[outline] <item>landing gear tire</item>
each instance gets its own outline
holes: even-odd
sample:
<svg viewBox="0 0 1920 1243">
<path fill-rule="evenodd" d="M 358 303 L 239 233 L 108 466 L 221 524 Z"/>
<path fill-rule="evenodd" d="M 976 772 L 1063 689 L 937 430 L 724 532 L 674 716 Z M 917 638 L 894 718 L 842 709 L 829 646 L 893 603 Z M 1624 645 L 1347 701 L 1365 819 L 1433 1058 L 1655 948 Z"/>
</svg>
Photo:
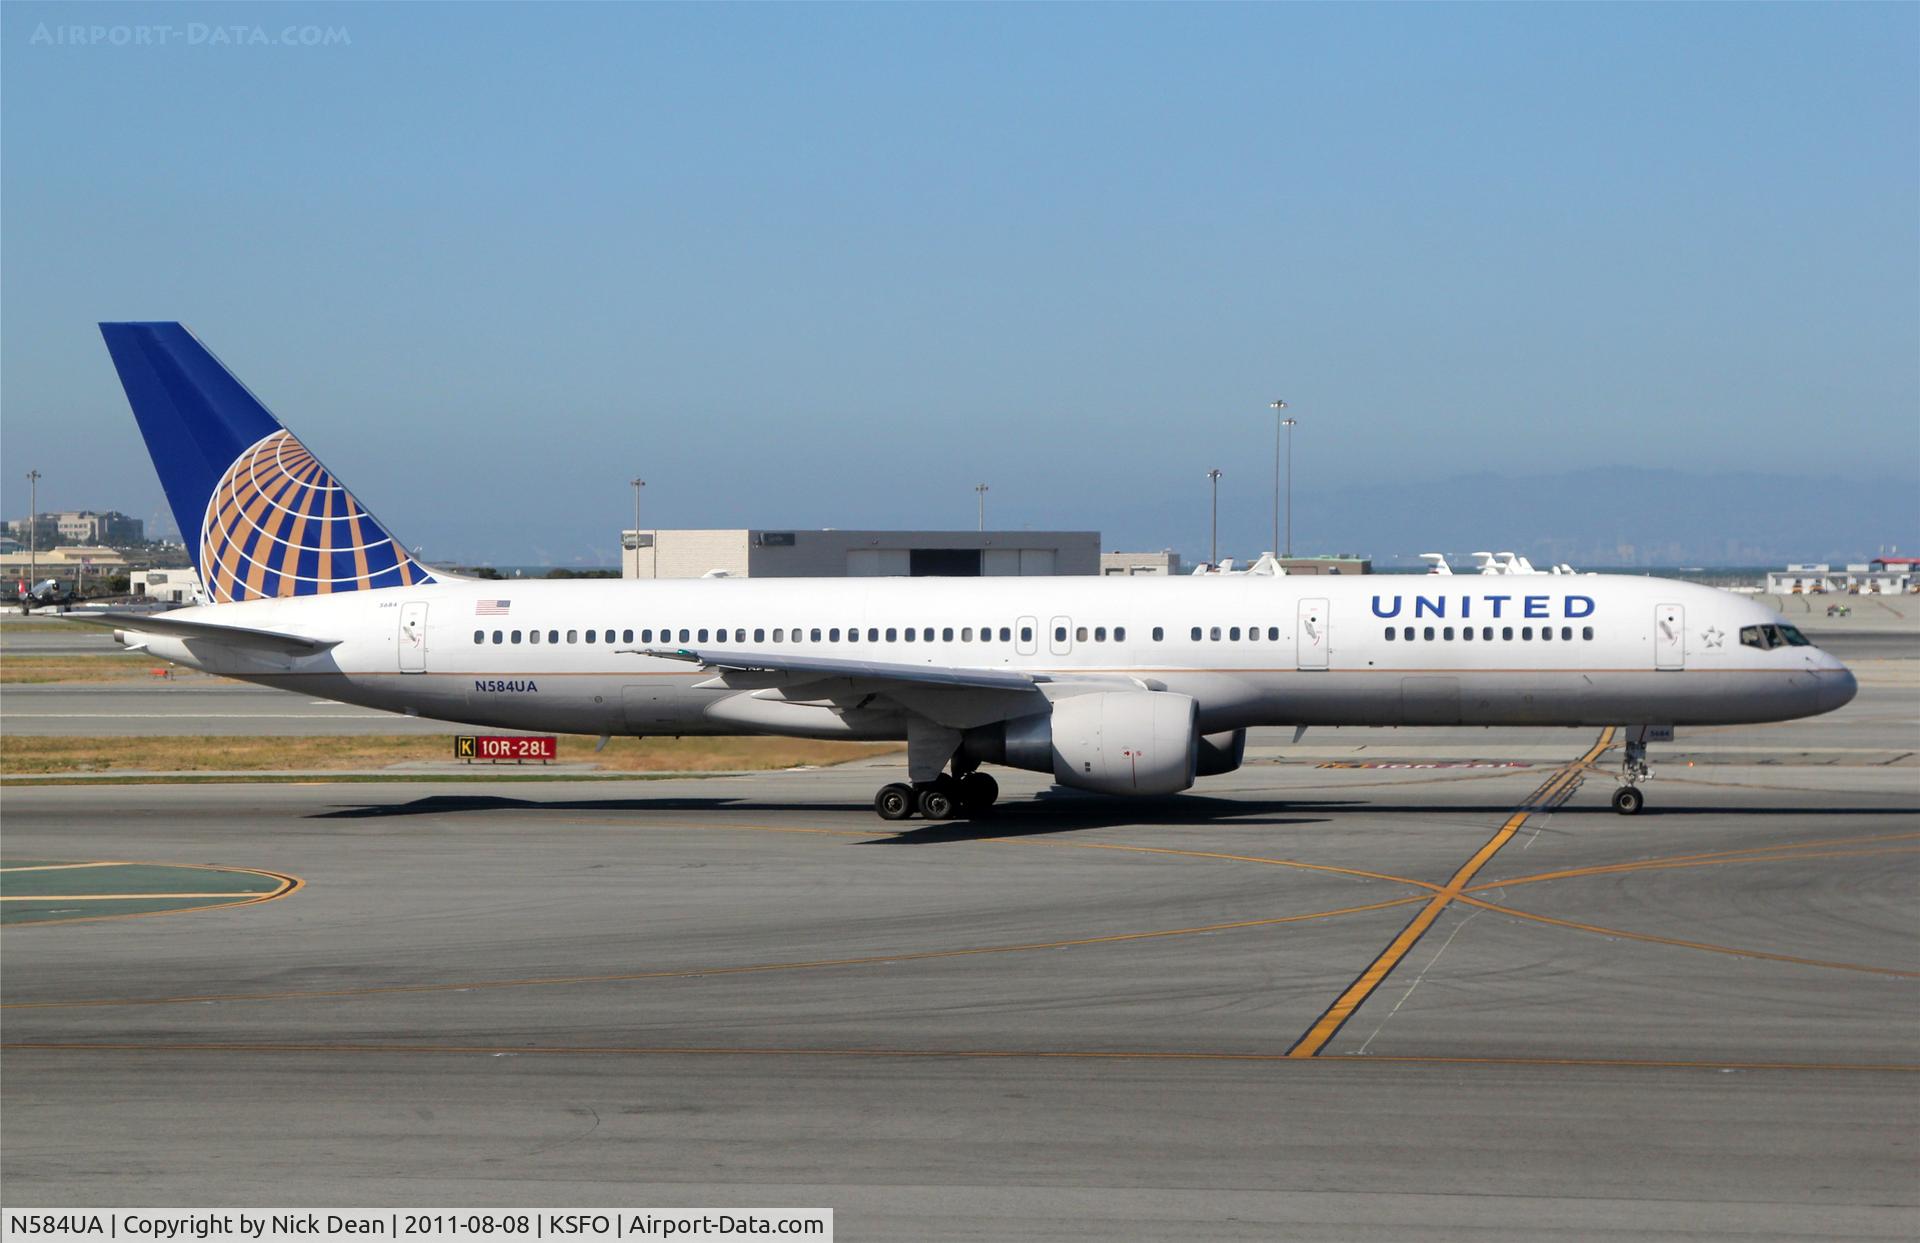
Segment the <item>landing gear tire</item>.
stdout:
<svg viewBox="0 0 1920 1243">
<path fill-rule="evenodd" d="M 875 796 L 874 809 L 883 820 L 898 821 L 909 819 L 916 809 L 916 793 L 910 786 L 894 783 L 882 787 Z"/>
<path fill-rule="evenodd" d="M 1635 815 L 1639 813 L 1644 803 L 1644 795 L 1634 786 L 1622 786 L 1615 791 L 1611 801 L 1613 809 L 1621 815 Z"/>
<path fill-rule="evenodd" d="M 966 814 L 973 815 L 987 812 L 997 799 L 999 791 L 997 781 L 988 774 L 973 772 L 959 778 L 959 791 L 961 807 Z"/>
<path fill-rule="evenodd" d="M 921 788 L 917 794 L 918 809 L 921 816 L 928 820 L 945 820 L 954 818 L 958 813 L 958 800 L 951 784 L 947 782 L 937 782 Z"/>
</svg>

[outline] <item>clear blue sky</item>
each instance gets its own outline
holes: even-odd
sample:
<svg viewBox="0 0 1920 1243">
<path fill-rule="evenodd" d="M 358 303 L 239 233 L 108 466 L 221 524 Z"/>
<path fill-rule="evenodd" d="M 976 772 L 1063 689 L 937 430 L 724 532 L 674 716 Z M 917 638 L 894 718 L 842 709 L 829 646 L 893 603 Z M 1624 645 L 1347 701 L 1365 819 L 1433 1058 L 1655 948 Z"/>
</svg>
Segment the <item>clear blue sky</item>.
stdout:
<svg viewBox="0 0 1920 1243">
<path fill-rule="evenodd" d="M 1298 412 L 1302 545 L 1339 544 L 1341 490 L 1422 474 L 1620 464 L 1869 477 L 1920 490 L 1920 5 L 663 6 L 51 6 L 12 2 L 0 10 L 3 68 L 0 508 L 25 512 L 24 471 L 43 471 L 42 506 L 161 510 L 159 491 L 95 329 L 99 318 L 183 319 L 400 534 L 434 559 L 559 560 L 607 558 L 643 473 L 650 526 L 972 526 L 975 481 L 988 480 L 990 524 L 1102 528 L 1110 546 L 1206 545 L 1205 469 L 1224 469 L 1222 520 L 1242 549 L 1266 543 L 1275 395 Z M 194 24 L 337 27 L 350 41 L 316 48 L 193 41 Z M 75 24 L 173 27 L 166 47 L 63 34 Z"/>
</svg>

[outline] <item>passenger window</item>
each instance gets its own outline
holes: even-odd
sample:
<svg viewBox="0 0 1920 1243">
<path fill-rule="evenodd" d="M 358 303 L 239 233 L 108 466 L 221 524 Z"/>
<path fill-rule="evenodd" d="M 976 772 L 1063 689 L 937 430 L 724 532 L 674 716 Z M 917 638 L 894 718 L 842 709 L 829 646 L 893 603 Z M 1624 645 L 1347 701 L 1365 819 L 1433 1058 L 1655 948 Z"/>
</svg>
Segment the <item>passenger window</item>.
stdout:
<svg viewBox="0 0 1920 1243">
<path fill-rule="evenodd" d="M 1228 637 L 1231 641 L 1238 641 L 1241 637 L 1241 630 L 1239 626 L 1229 627 Z"/>
<path fill-rule="evenodd" d="M 1190 635 L 1190 639 L 1195 642 L 1202 640 L 1202 629 L 1197 626 L 1191 628 Z"/>
<path fill-rule="evenodd" d="M 699 642 L 704 643 L 708 641 L 709 631 L 703 628 L 698 631 L 697 638 Z"/>
<path fill-rule="evenodd" d="M 1395 640 L 1396 636 L 1396 629 L 1390 626 L 1385 628 L 1384 635 L 1385 639 L 1390 642 Z"/>
<path fill-rule="evenodd" d="M 634 631 L 630 629 L 626 629 L 622 631 L 622 642 L 630 644 L 634 642 Z"/>
<path fill-rule="evenodd" d="M 1053 637 L 1056 642 L 1065 642 L 1067 633 L 1065 627 L 1055 627 Z"/>
<path fill-rule="evenodd" d="M 897 628 L 887 628 L 885 631 L 885 637 L 888 642 L 893 642 L 897 640 Z"/>
<path fill-rule="evenodd" d="M 1443 639 L 1447 641 L 1453 640 L 1454 636 L 1454 628 L 1450 626 L 1443 628 Z"/>
<path fill-rule="evenodd" d="M 1126 638 L 1126 632 L 1124 627 L 1115 627 L 1113 633 L 1114 642 L 1123 642 Z"/>
<path fill-rule="evenodd" d="M 961 631 L 961 641 L 966 642 L 973 642 L 973 627 L 963 627 Z"/>
<path fill-rule="evenodd" d="M 1432 641 L 1435 636 L 1435 627 L 1428 626 L 1423 629 L 1423 638 L 1428 641 Z"/>
<path fill-rule="evenodd" d="M 511 631 L 510 635 L 511 643 L 518 644 L 522 642 L 522 632 L 518 629 Z"/>
<path fill-rule="evenodd" d="M 641 631 L 641 643 L 644 645 L 651 645 L 653 638 L 653 633 L 651 629 L 645 629 Z"/>
<path fill-rule="evenodd" d="M 528 641 L 532 644 L 538 644 L 541 640 L 541 632 L 536 629 L 528 631 Z"/>
<path fill-rule="evenodd" d="M 679 632 L 679 642 L 684 644 L 690 641 L 690 633 L 688 629 L 682 628 Z"/>
<path fill-rule="evenodd" d="M 596 639 L 596 632 L 590 629 L 585 632 L 585 642 L 589 644 L 595 643 Z"/>
<path fill-rule="evenodd" d="M 1494 637 L 1494 632 L 1492 627 L 1488 626 L 1483 628 L 1481 637 L 1483 641 L 1492 641 Z"/>
<path fill-rule="evenodd" d="M 1279 631 L 1277 627 L 1269 627 L 1267 631 L 1267 639 L 1270 641 L 1277 641 L 1279 638 Z"/>
<path fill-rule="evenodd" d="M 1504 641 L 1511 641 L 1515 635 L 1512 626 L 1502 627 L 1502 634 L 1501 636 Z"/>
<path fill-rule="evenodd" d="M 483 643 L 485 634 L 484 630 L 476 630 L 474 633 L 474 643 L 479 644 Z"/>
<path fill-rule="evenodd" d="M 953 642 L 955 635 L 954 629 L 950 627 L 942 628 L 941 635 L 942 642 Z"/>
<path fill-rule="evenodd" d="M 784 629 L 780 628 L 776 628 L 772 634 L 772 641 L 775 643 L 780 643 L 784 641 Z"/>
<path fill-rule="evenodd" d="M 1592 626 L 1583 627 L 1582 634 L 1583 640 L 1590 641 L 1594 639 L 1594 630 Z"/>
<path fill-rule="evenodd" d="M 1083 643 L 1088 641 L 1088 628 L 1084 626 L 1076 628 L 1076 641 Z"/>
<path fill-rule="evenodd" d="M 1415 635 L 1415 631 L 1413 627 L 1409 626 L 1403 629 L 1402 639 L 1409 642 L 1414 641 Z"/>
<path fill-rule="evenodd" d="M 880 638 L 880 633 L 879 629 L 870 627 L 867 631 L 867 640 L 870 642 L 878 642 Z M 891 637 L 891 631 L 888 636 Z"/>
<path fill-rule="evenodd" d="M 1522 640 L 1531 640 L 1533 635 L 1531 626 L 1522 627 L 1520 632 Z"/>
<path fill-rule="evenodd" d="M 492 631 L 492 642 L 497 645 L 503 643 L 503 632 L 499 630 Z"/>
<path fill-rule="evenodd" d="M 1572 638 L 1572 627 L 1561 627 L 1561 639 L 1564 641 L 1570 641 Z"/>
<path fill-rule="evenodd" d="M 1247 638 L 1251 641 L 1258 641 L 1261 636 L 1261 629 L 1257 626 L 1250 626 L 1247 631 Z"/>
<path fill-rule="evenodd" d="M 578 634 L 577 630 L 570 630 L 566 632 L 566 641 L 570 644 L 578 642 Z M 516 632 L 515 640 L 517 643 L 518 639 Z M 704 631 L 702 636 L 704 639 Z"/>
<path fill-rule="evenodd" d="M 910 643 L 915 641 L 915 628 L 909 627 L 904 629 L 904 637 L 905 641 Z"/>
<path fill-rule="evenodd" d="M 921 637 L 924 642 L 934 642 L 934 631 L 932 627 L 922 628 Z"/>
<path fill-rule="evenodd" d="M 1158 642 L 1164 641 L 1164 628 L 1157 626 L 1152 629 L 1151 633 L 1153 641 Z"/>
<path fill-rule="evenodd" d="M 1551 641 L 1555 635 L 1551 626 L 1541 628 L 1540 636 L 1543 641 Z"/>
<path fill-rule="evenodd" d="M 550 643 L 558 643 L 560 640 L 560 632 L 556 629 L 547 631 L 547 641 Z"/>
<path fill-rule="evenodd" d="M 1220 640 L 1222 636 L 1222 631 L 1221 627 L 1215 626 L 1209 629 L 1209 638 L 1214 641 Z"/>
<path fill-rule="evenodd" d="M 839 628 L 832 628 L 827 631 L 828 641 L 836 643 L 840 641 L 841 633 Z"/>
<path fill-rule="evenodd" d="M 1476 636 L 1474 627 L 1463 627 L 1461 631 L 1461 637 L 1463 641 L 1473 641 Z"/>
<path fill-rule="evenodd" d="M 764 643 L 766 636 L 765 628 L 755 628 L 753 631 L 753 641 L 756 643 Z"/>
</svg>

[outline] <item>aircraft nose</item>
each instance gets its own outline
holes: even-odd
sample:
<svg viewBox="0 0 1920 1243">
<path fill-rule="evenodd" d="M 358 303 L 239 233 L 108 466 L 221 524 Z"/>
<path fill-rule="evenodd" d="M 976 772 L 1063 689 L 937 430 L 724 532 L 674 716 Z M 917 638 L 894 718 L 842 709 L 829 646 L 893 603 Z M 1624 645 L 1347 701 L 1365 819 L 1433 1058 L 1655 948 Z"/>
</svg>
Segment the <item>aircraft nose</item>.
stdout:
<svg viewBox="0 0 1920 1243">
<path fill-rule="evenodd" d="M 1846 666 L 1834 660 L 1831 668 L 1822 668 L 1816 672 L 1818 711 L 1823 713 L 1835 710 L 1852 701 L 1857 695 L 1858 686 L 1856 678 Z"/>
</svg>

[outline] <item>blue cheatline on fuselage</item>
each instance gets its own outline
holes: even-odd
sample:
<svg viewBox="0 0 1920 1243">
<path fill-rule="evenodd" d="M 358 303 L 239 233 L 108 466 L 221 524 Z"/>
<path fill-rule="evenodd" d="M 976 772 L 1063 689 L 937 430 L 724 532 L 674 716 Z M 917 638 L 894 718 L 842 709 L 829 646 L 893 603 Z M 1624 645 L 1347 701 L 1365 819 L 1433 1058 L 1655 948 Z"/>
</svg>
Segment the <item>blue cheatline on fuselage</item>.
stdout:
<svg viewBox="0 0 1920 1243">
<path fill-rule="evenodd" d="M 418 584 L 436 580 L 193 335 L 178 323 L 104 323 L 100 326 L 181 531 L 189 534 L 194 562 L 211 602 L 314 595 Z"/>
</svg>

